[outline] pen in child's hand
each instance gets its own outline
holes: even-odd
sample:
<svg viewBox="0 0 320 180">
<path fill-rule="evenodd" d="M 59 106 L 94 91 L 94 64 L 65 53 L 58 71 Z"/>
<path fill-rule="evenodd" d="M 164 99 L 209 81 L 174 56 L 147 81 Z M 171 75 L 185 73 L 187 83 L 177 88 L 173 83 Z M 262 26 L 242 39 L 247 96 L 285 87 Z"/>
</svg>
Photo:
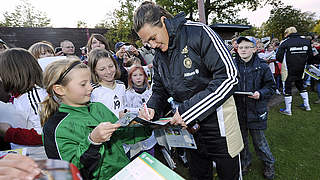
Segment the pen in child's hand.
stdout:
<svg viewBox="0 0 320 180">
<path fill-rule="evenodd" d="M 147 119 L 150 120 L 150 116 L 147 106 L 146 102 L 144 98 L 142 98 L 143 106 L 145 112 L 147 116 Z"/>
</svg>

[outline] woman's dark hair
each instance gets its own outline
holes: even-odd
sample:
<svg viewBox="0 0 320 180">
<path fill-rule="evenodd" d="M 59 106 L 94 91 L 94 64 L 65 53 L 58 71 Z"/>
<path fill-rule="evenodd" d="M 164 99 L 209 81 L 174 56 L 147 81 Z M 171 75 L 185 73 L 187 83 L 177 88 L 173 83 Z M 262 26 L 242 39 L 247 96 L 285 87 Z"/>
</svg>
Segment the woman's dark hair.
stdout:
<svg viewBox="0 0 320 180">
<path fill-rule="evenodd" d="M 30 90 L 36 86 L 34 85 L 40 86 L 38 87 L 43 87 L 42 82 L 43 77 L 43 73 L 41 68 L 37 61 L 31 53 L 24 49 L 20 48 L 11 48 L 0 54 L 0 77 L 6 92 L 10 92 L 14 94 L 22 94 Z"/>
<path fill-rule="evenodd" d="M 116 79 L 120 78 L 121 74 L 120 69 L 117 62 L 114 58 L 111 52 L 108 51 L 104 49 L 93 49 L 89 54 L 88 61 L 88 65 L 91 71 L 91 75 L 92 81 L 93 83 L 98 84 L 100 80 L 95 70 L 97 64 L 100 59 L 104 58 L 108 58 L 112 60 L 116 68 L 116 73 L 114 78 Z"/>
<path fill-rule="evenodd" d="M 133 22 L 134 22 L 134 30 L 137 32 L 139 32 L 142 27 L 146 24 L 150 24 L 150 25 L 162 27 L 161 18 L 163 16 L 167 18 L 172 18 L 173 16 L 167 11 L 162 7 L 150 1 L 145 1 L 135 10 Z"/>
<path fill-rule="evenodd" d="M 89 53 L 92 49 L 91 47 L 93 38 L 94 38 L 101 42 L 105 45 L 105 49 L 108 50 L 110 50 L 110 48 L 109 44 L 107 40 L 103 35 L 99 34 L 92 34 L 88 41 L 87 45 L 88 51 Z"/>
</svg>

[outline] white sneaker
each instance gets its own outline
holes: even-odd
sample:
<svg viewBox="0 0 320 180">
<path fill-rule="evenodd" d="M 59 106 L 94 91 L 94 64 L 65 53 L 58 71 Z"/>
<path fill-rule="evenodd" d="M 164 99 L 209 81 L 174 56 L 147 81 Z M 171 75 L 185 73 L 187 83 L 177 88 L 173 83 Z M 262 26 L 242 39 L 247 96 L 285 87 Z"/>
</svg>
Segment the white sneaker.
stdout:
<svg viewBox="0 0 320 180">
<path fill-rule="evenodd" d="M 280 91 L 277 89 L 276 92 L 277 95 L 281 95 Z"/>
<path fill-rule="evenodd" d="M 311 110 L 310 106 L 306 107 L 305 108 L 306 111 L 311 111 Z"/>
<path fill-rule="evenodd" d="M 280 112 L 282 114 L 290 116 L 292 115 L 292 113 L 287 111 L 286 109 L 280 109 L 279 113 Z"/>
<path fill-rule="evenodd" d="M 304 110 L 307 111 L 311 111 L 311 110 L 310 106 L 306 106 L 303 104 L 302 103 L 299 107 Z"/>
</svg>

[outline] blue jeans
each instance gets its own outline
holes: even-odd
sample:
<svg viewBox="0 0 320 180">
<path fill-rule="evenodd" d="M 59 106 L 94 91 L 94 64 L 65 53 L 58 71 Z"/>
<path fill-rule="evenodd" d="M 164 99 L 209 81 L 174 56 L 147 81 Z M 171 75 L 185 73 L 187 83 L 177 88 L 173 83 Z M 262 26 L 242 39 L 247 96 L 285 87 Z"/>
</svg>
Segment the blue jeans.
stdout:
<svg viewBox="0 0 320 180">
<path fill-rule="evenodd" d="M 242 133 L 244 144 L 244 148 L 241 152 L 240 154 L 241 158 L 241 166 L 243 167 L 248 166 L 251 164 L 252 156 L 249 150 L 249 142 L 248 131 L 249 131 L 252 138 L 253 143 L 256 153 L 261 160 L 263 161 L 265 166 L 272 166 L 275 162 L 275 160 L 271 152 L 264 134 L 264 130 L 247 129 L 243 132 Z"/>
</svg>

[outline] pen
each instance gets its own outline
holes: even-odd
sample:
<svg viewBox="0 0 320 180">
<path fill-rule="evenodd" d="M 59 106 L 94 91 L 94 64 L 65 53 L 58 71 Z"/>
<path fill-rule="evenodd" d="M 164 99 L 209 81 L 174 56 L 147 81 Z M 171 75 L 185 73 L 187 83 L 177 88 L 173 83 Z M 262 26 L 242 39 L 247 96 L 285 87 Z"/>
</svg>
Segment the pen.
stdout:
<svg viewBox="0 0 320 180">
<path fill-rule="evenodd" d="M 150 115 L 148 110 L 146 102 L 144 98 L 142 98 L 143 106 L 144 109 L 147 115 L 148 121 L 150 119 Z"/>
</svg>

